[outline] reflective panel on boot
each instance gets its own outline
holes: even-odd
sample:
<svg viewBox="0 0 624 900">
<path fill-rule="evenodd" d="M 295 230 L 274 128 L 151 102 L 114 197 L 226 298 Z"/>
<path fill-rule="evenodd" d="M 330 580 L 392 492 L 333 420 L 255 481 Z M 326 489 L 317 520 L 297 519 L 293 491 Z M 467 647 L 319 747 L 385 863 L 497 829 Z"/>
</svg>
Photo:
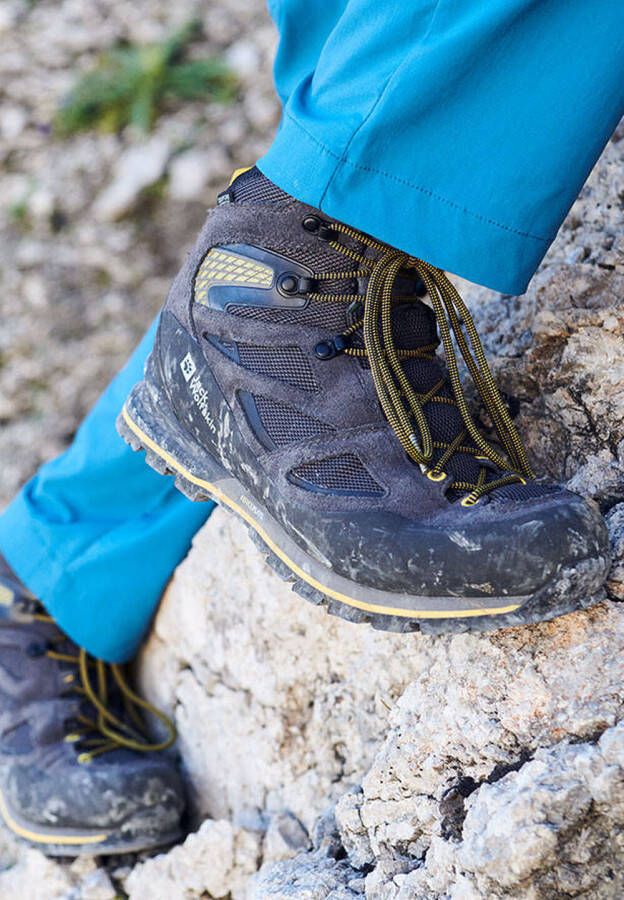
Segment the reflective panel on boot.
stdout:
<svg viewBox="0 0 624 900">
<path fill-rule="evenodd" d="M 130 690 L 121 668 L 94 659 L 64 636 L 34 598 L 29 595 L 0 556 L 0 802 L 0 815 L 14 833 L 50 854 L 67 855 L 128 852 L 159 846 L 176 840 L 180 834 L 180 818 L 184 805 L 182 784 L 173 761 L 160 751 L 172 745 L 175 735 L 171 722 Z M 166 740 L 156 744 L 149 739 L 141 712 L 155 713 L 169 732 Z"/>
<path fill-rule="evenodd" d="M 347 618 L 390 629 L 439 631 L 490 628 L 546 619 L 595 601 L 608 569 L 608 542 L 603 519 L 583 499 L 533 475 L 522 442 L 493 380 L 470 313 L 444 273 L 325 216 L 289 197 L 253 168 L 232 183 L 209 218 L 167 301 L 145 379 L 133 390 L 118 421 L 121 434 L 160 471 L 175 473 L 179 487 L 195 499 L 214 498 L 239 514 L 268 553 L 269 562 L 307 598 Z M 458 374 L 462 358 L 497 435 L 497 445 L 487 440 L 473 418 Z"/>
</svg>

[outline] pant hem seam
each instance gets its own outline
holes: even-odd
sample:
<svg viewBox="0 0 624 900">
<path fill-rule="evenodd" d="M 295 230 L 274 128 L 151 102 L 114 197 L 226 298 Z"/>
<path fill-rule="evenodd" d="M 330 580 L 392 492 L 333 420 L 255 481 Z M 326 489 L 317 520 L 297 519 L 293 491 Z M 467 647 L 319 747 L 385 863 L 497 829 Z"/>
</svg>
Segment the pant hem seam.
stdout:
<svg viewBox="0 0 624 900">
<path fill-rule="evenodd" d="M 548 245 L 554 240 L 554 236 L 546 238 L 507 225 L 461 205 L 429 189 L 401 177 L 372 166 L 363 165 L 347 158 L 337 153 L 326 146 L 286 110 L 286 117 L 324 152 L 338 161 L 332 176 L 332 181 L 341 165 L 345 164 L 357 170 L 378 175 L 413 189 L 451 207 L 459 212 L 504 231 Z M 324 199 L 327 187 L 321 196 L 321 203 Z"/>
</svg>

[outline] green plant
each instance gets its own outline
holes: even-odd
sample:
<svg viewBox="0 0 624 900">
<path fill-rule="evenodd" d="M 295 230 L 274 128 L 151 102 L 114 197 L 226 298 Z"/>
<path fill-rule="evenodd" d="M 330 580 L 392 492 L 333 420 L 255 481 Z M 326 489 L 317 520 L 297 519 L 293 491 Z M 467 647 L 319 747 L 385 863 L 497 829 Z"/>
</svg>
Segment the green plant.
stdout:
<svg viewBox="0 0 624 900">
<path fill-rule="evenodd" d="M 8 213 L 9 219 L 14 226 L 23 229 L 27 226 L 28 212 L 28 207 L 27 200 L 23 200 L 17 201 L 9 206 Z"/>
<path fill-rule="evenodd" d="M 31 223 L 30 221 L 29 202 L 35 190 L 36 186 L 35 180 L 31 178 L 22 195 L 9 205 L 8 210 L 8 217 L 10 222 L 14 227 L 23 231 L 27 231 L 30 227 Z"/>
<path fill-rule="evenodd" d="M 187 59 L 186 54 L 191 43 L 198 35 L 200 29 L 196 22 L 191 22 L 162 43 L 144 46 L 124 45 L 104 53 L 95 68 L 81 77 L 56 114 L 55 129 L 63 137 L 91 127 L 116 132 L 129 123 L 147 133 L 168 99 L 191 100 L 210 98 L 222 102 L 232 101 L 236 91 L 236 80 L 225 64 L 217 58 Z"/>
</svg>

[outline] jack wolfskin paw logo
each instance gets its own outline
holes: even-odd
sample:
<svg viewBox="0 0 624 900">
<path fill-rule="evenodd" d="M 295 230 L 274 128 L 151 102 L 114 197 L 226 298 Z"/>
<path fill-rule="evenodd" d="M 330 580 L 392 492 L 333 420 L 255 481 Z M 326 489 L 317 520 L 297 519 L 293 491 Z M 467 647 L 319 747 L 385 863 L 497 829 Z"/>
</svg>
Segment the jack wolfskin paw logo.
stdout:
<svg viewBox="0 0 624 900">
<path fill-rule="evenodd" d="M 196 365 L 190 353 L 187 353 L 185 357 L 181 360 L 180 365 L 181 370 L 186 382 L 189 382 L 191 378 L 192 378 L 196 371 Z"/>
</svg>

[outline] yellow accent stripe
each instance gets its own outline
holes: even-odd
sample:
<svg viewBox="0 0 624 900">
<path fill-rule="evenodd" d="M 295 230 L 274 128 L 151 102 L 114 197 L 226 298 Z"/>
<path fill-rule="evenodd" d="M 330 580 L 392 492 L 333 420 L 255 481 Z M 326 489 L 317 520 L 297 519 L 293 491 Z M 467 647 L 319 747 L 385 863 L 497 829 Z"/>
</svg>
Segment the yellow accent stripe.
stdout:
<svg viewBox="0 0 624 900">
<path fill-rule="evenodd" d="M 154 442 L 132 419 L 124 405 L 122 415 L 129 428 L 151 449 L 187 480 L 209 491 L 220 502 L 236 512 L 255 529 L 270 549 L 300 578 L 323 593 L 348 605 L 365 611 L 409 618 L 460 618 L 502 614 L 518 609 L 521 604 L 514 604 L 502 607 L 456 611 L 451 614 L 443 610 L 426 610 L 422 611 L 374 605 L 349 597 L 322 584 L 292 561 L 245 509 L 232 500 L 215 485 L 194 475 L 177 461 L 173 456 Z"/>
<path fill-rule="evenodd" d="M 102 843 L 110 836 L 106 833 L 92 835 L 70 835 L 56 836 L 48 835 L 28 830 L 17 823 L 10 813 L 4 797 L 0 791 L 0 813 L 7 827 L 14 833 L 21 837 L 36 843 L 70 846 L 73 845 L 86 845 Z"/>
<path fill-rule="evenodd" d="M 251 165 L 246 167 L 238 168 L 233 173 L 231 177 L 229 182 L 228 187 L 232 185 L 233 183 L 239 176 L 248 171 L 253 167 Z"/>
</svg>

